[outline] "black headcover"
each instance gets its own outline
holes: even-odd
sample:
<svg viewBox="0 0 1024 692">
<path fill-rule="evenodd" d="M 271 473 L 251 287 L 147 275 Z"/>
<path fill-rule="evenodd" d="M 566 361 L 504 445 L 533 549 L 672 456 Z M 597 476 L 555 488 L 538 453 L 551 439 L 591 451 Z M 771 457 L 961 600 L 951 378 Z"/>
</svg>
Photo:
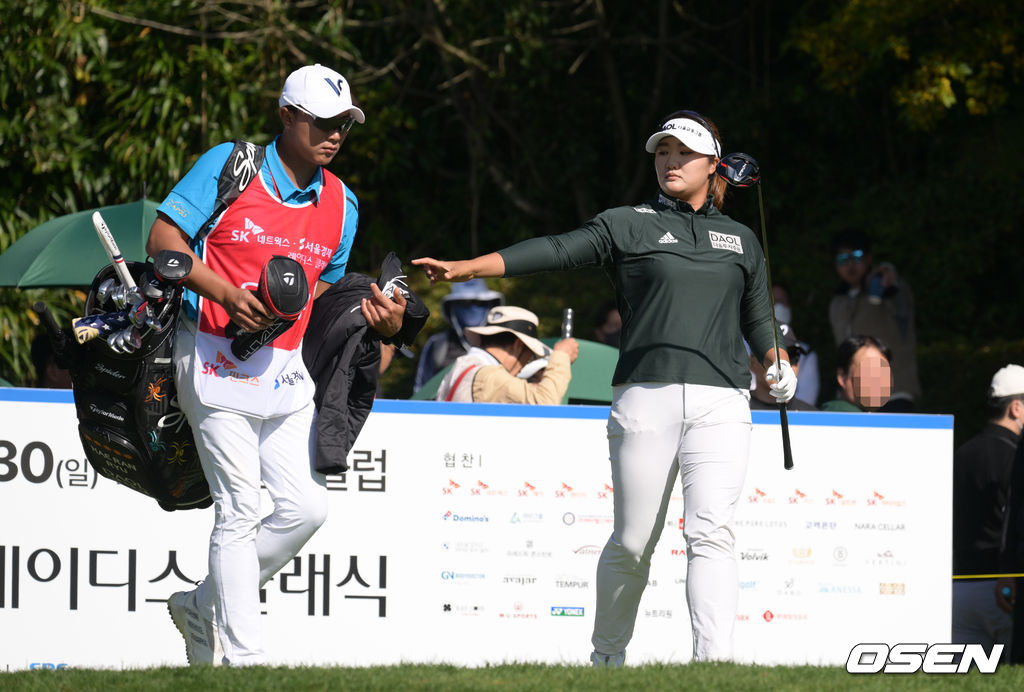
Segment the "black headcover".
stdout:
<svg viewBox="0 0 1024 692">
<path fill-rule="evenodd" d="M 309 287 L 305 272 L 299 261 L 283 256 L 273 256 L 265 265 L 261 274 L 258 289 L 260 299 L 275 316 L 287 320 L 294 320 L 299 316 L 309 299 Z"/>
</svg>

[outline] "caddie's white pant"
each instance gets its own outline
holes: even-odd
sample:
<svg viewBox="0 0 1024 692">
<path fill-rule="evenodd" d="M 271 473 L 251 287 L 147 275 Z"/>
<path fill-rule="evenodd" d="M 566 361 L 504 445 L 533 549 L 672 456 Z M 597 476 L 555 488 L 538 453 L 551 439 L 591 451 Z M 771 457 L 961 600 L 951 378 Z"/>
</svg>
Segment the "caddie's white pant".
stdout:
<svg viewBox="0 0 1024 692">
<path fill-rule="evenodd" d="M 215 512 L 214 525 L 209 544 L 209 574 L 197 590 L 197 603 L 210 619 L 216 618 L 226 661 L 232 665 L 251 665 L 264 663 L 261 631 L 259 590 L 296 554 L 327 518 L 326 478 L 312 469 L 315 450 L 315 407 L 312 402 L 295 413 L 266 419 L 208 407 L 199 402 L 192 384 L 192 338 L 185 329 L 180 329 L 176 352 L 179 403 L 192 428 L 200 460 L 211 491 Z M 273 511 L 264 518 L 260 508 L 261 482 L 273 501 Z"/>
<path fill-rule="evenodd" d="M 623 652 L 631 640 L 641 596 L 647 583 L 651 557 L 665 523 L 669 498 L 677 475 L 681 475 L 684 504 L 684 528 L 688 564 L 686 595 L 692 624 L 694 661 L 730 659 L 738 596 L 738 577 L 731 521 L 742 490 L 747 465 L 751 426 L 748 394 L 742 390 L 698 385 L 642 383 L 615 387 L 608 425 L 609 446 L 614 493 L 614 530 L 599 559 L 596 582 L 597 600 L 593 645 L 599 653 Z"/>
</svg>

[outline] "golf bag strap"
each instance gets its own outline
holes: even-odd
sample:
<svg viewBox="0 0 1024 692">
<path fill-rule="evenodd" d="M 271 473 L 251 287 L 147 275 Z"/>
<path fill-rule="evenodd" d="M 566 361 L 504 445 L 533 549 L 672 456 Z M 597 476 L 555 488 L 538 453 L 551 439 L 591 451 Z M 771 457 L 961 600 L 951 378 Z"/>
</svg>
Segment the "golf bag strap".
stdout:
<svg viewBox="0 0 1024 692">
<path fill-rule="evenodd" d="M 445 399 L 445 401 L 451 401 L 455 394 L 460 384 L 469 372 L 475 369 L 478 365 L 474 364 L 465 369 L 454 382 Z"/>
<path fill-rule="evenodd" d="M 233 203 L 259 174 L 265 155 L 266 147 L 242 140 L 234 140 L 234 147 L 227 159 L 218 178 L 218 191 L 213 213 L 203 225 L 190 242 L 190 248 L 195 251 L 211 230 L 224 211 Z"/>
</svg>

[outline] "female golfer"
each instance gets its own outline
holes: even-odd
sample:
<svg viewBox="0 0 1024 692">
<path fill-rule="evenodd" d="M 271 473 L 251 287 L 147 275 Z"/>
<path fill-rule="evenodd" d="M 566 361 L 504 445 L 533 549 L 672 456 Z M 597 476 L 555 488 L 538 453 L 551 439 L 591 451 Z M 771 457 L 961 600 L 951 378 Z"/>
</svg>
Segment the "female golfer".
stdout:
<svg viewBox="0 0 1024 692">
<path fill-rule="evenodd" d="M 769 295 L 762 251 L 753 231 L 720 213 L 726 183 L 713 173 L 722 151 L 716 126 L 693 111 L 677 111 L 664 118 L 645 144 L 651 154 L 661 193 L 649 203 L 606 210 L 570 233 L 529 239 L 494 253 L 459 262 L 416 258 L 431 280 L 462 281 L 476 277 L 515 276 L 592 264 L 604 265 L 613 281 L 622 322 L 620 354 L 613 378 L 613 399 L 607 428 L 614 493 L 614 529 L 600 557 L 597 572 L 597 604 L 591 661 L 596 665 L 622 666 L 649 571 L 651 557 L 662 530 L 673 483 L 681 470 L 688 565 L 686 592 L 692 624 L 695 661 L 730 659 L 738 593 L 737 566 L 731 522 L 744 483 L 751 427 L 749 404 L 749 363 L 742 337 L 762 356 L 775 399 L 786 402 L 795 392 L 796 380 L 783 349 L 776 368 Z"/>
</svg>

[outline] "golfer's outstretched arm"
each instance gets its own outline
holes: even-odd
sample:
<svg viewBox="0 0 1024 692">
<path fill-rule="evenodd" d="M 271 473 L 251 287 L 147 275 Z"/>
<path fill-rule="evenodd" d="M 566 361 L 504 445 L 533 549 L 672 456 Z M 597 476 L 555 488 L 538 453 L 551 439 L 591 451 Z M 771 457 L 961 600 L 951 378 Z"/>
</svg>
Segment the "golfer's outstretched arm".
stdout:
<svg viewBox="0 0 1024 692">
<path fill-rule="evenodd" d="M 502 257 L 499 253 L 495 252 L 467 260 L 438 260 L 428 257 L 413 259 L 411 264 L 421 266 L 431 281 L 439 281 L 460 282 L 475 278 L 488 278 L 505 276 L 505 265 Z"/>
</svg>

